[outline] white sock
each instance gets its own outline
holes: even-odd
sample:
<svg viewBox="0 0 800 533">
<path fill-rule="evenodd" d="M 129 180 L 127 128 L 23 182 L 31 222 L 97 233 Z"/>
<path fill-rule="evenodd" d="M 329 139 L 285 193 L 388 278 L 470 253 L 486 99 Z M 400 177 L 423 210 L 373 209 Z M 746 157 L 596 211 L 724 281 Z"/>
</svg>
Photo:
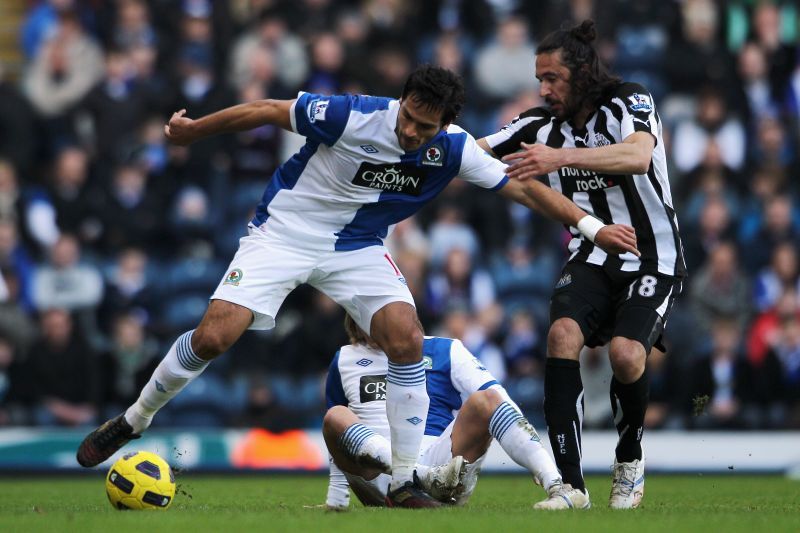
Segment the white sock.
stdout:
<svg viewBox="0 0 800 533">
<path fill-rule="evenodd" d="M 386 414 L 390 426 L 392 461 L 392 479 L 389 490 L 394 490 L 412 479 L 414 469 L 424 432 L 429 404 L 429 399 L 426 388 L 426 379 L 423 361 L 408 365 L 402 365 L 389 362 L 386 393 Z"/>
<path fill-rule="evenodd" d="M 359 463 L 360 457 L 369 457 L 380 462 L 383 466 L 383 471 L 387 473 L 391 472 L 391 446 L 388 440 L 384 437 L 376 433 L 370 428 L 361 423 L 354 423 L 345 430 L 339 438 L 340 446 L 345 452 L 354 462 Z"/>
<path fill-rule="evenodd" d="M 489 426 L 490 433 L 498 442 L 511 459 L 528 470 L 534 477 L 535 481 L 547 490 L 552 486 L 562 482 L 561 477 L 554 462 L 543 447 L 535 429 L 520 412 L 507 402 L 503 402 L 497 408 L 490 419 Z"/>
<path fill-rule="evenodd" d="M 349 490 L 349 484 L 343 471 L 334 463 L 332 458 L 329 457 L 330 470 L 329 473 L 329 484 L 326 499 L 326 505 L 330 507 L 340 508 L 349 506 L 350 497 Z"/>
<path fill-rule="evenodd" d="M 209 363 L 195 355 L 191 346 L 191 339 L 194 329 L 180 336 L 171 347 L 162 361 L 157 367 L 135 403 L 129 407 L 125 414 L 126 421 L 133 427 L 134 433 L 140 433 L 149 427 L 155 413 L 195 378 L 201 374 Z"/>
</svg>

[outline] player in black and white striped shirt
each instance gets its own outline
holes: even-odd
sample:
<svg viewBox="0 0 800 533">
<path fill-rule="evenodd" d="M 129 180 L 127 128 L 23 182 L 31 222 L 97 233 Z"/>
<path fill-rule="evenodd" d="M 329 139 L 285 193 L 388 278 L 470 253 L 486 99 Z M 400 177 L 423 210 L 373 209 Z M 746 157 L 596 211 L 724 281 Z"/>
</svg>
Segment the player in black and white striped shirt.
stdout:
<svg viewBox="0 0 800 533">
<path fill-rule="evenodd" d="M 641 85 L 623 82 L 605 71 L 593 46 L 595 32 L 592 20 L 570 29 L 556 31 L 547 36 L 537 48 L 536 77 L 541 81 L 541 94 L 548 106 L 527 110 L 500 131 L 479 141 L 482 148 L 512 164 L 507 171 L 510 178 L 525 179 L 546 175 L 549 184 L 600 220 L 584 219 L 581 224 L 620 223 L 634 226 L 640 254 L 609 255 L 581 236 L 579 228 L 570 228 L 573 237 L 569 245 L 570 257 L 551 299 L 551 314 L 545 382 L 545 413 L 555 457 L 565 481 L 585 490 L 580 460 L 583 393 L 578 356 L 583 345 L 596 346 L 610 342 L 609 354 L 614 374 L 611 385 L 611 401 L 620 438 L 616 450 L 610 507 L 630 509 L 639 505 L 644 487 L 644 459 L 640 442 L 649 389 L 645 368 L 646 358 L 653 346 L 660 348 L 663 327 L 686 274 L 676 216 L 672 204 L 660 121 L 651 95 Z"/>
</svg>

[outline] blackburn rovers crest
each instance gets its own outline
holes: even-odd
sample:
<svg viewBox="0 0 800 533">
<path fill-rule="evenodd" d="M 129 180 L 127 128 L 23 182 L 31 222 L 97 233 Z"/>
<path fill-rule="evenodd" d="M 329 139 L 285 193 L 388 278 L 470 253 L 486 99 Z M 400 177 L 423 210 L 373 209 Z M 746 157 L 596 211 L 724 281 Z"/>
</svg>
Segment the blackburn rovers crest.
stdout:
<svg viewBox="0 0 800 533">
<path fill-rule="evenodd" d="M 425 152 L 421 162 L 423 165 L 432 166 L 436 166 L 441 167 L 443 164 L 444 156 L 442 148 L 437 145 L 435 145 L 428 148 Z"/>
<path fill-rule="evenodd" d="M 243 276 L 243 271 L 237 268 L 230 271 L 227 275 L 223 283 L 224 284 L 229 285 L 238 286 Z"/>
</svg>

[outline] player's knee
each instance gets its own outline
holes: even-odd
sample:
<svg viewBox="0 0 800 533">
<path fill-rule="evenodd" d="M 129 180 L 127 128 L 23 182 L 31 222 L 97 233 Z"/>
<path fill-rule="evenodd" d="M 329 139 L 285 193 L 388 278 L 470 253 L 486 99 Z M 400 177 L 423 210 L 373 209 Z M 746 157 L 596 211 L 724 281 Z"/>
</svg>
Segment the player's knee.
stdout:
<svg viewBox="0 0 800 533">
<path fill-rule="evenodd" d="M 612 339 L 609 349 L 609 356 L 612 368 L 616 377 L 622 381 L 627 383 L 636 379 L 640 376 L 644 370 L 646 359 L 646 355 L 644 347 L 640 342 L 630 339 L 622 337 L 616 337 Z"/>
<path fill-rule="evenodd" d="M 323 419 L 323 432 L 339 434 L 343 432 L 346 428 L 345 415 L 349 413 L 349 410 L 343 406 L 334 406 L 327 411 Z"/>
<path fill-rule="evenodd" d="M 487 418 L 490 418 L 499 405 L 504 401 L 503 397 L 494 389 L 487 389 L 474 393 L 472 396 L 476 397 L 476 400 L 481 413 Z"/>
<path fill-rule="evenodd" d="M 503 397 L 496 391 L 492 389 L 485 389 L 487 390 L 478 391 L 470 395 L 462 407 L 459 416 L 463 417 L 480 426 L 488 425 L 489 421 L 499 405 L 504 401 Z"/>
<path fill-rule="evenodd" d="M 573 320 L 561 318 L 555 321 L 551 326 L 548 333 L 548 356 L 552 357 L 567 358 L 577 358 L 583 343 L 583 336 L 579 326 Z"/>
<path fill-rule="evenodd" d="M 192 336 L 192 346 L 193 350 L 197 356 L 203 359 L 208 360 L 215 358 L 227 350 L 232 344 L 234 340 L 229 338 L 223 331 L 206 328 L 197 328 Z"/>
<path fill-rule="evenodd" d="M 336 409 L 342 406 L 334 406 L 326 412 L 323 418 L 323 431 L 328 431 L 326 430 L 332 429 L 336 419 Z"/>
<path fill-rule="evenodd" d="M 391 362 L 402 364 L 410 364 L 420 361 L 422 353 L 423 334 L 414 323 L 413 327 L 409 327 L 402 331 L 397 331 L 387 339 L 386 344 L 383 348 Z"/>
</svg>

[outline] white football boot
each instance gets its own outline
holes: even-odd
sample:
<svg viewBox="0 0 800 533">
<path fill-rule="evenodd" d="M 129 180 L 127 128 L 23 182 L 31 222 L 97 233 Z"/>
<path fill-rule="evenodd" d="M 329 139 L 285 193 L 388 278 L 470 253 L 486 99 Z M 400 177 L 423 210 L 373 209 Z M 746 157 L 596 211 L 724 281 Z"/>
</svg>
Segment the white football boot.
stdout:
<svg viewBox="0 0 800 533">
<path fill-rule="evenodd" d="M 550 487 L 547 499 L 534 504 L 533 508 L 540 510 L 557 510 L 580 509 L 589 509 L 591 505 L 590 499 L 588 493 L 572 487 L 570 484 L 563 484 L 559 483 Z"/>
<path fill-rule="evenodd" d="M 615 460 L 613 467 L 613 475 L 612 488 L 609 501 L 609 507 L 613 509 L 632 509 L 638 507 L 643 497 L 644 483 L 644 474 L 645 460 L 643 455 L 641 460 L 636 460 L 629 462 L 619 462 Z"/>
<path fill-rule="evenodd" d="M 456 495 L 457 490 L 463 483 L 466 474 L 468 462 L 461 456 L 455 456 L 446 464 L 431 467 L 420 476 L 418 478 L 421 487 L 431 496 L 437 500 L 447 503 L 452 503 Z"/>
</svg>

